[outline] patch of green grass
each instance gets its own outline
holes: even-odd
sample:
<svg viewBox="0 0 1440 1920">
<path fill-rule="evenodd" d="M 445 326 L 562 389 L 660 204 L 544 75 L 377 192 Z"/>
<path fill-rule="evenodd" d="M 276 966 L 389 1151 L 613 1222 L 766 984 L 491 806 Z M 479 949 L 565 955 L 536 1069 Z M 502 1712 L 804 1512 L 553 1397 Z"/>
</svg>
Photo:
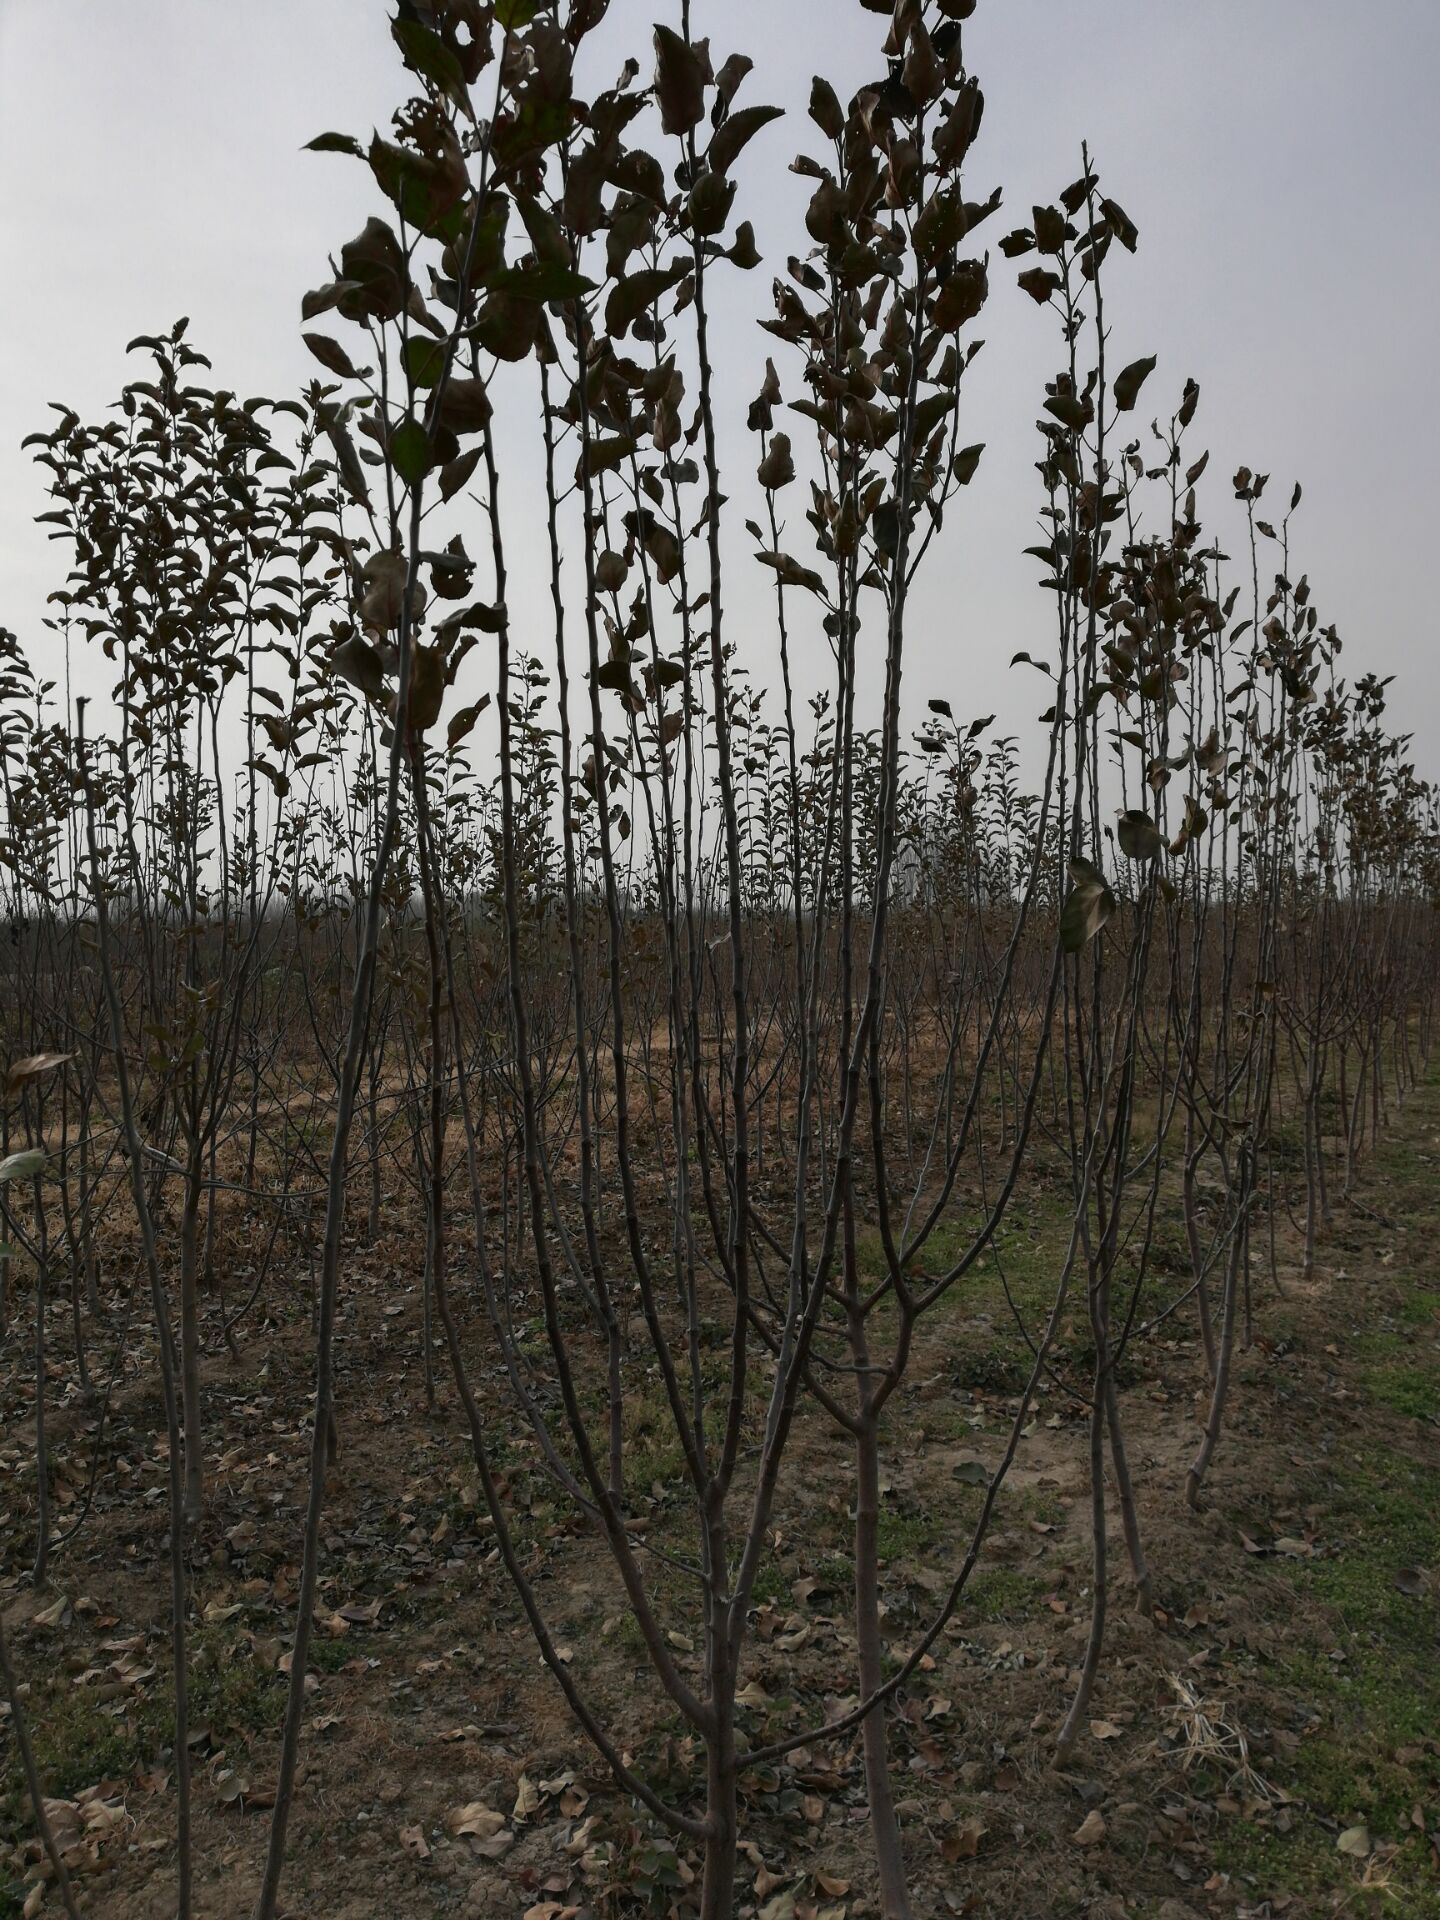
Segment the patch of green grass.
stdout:
<svg viewBox="0 0 1440 1920">
<path fill-rule="evenodd" d="M 1420 1837 L 1412 1835 L 1380 1883 L 1367 1888 L 1361 1883 L 1361 1864 L 1338 1852 L 1335 1834 L 1302 1816 L 1287 1834 L 1238 1819 L 1227 1821 L 1215 1848 L 1216 1864 L 1238 1882 L 1237 1891 L 1268 1897 L 1289 1897 L 1292 1912 L 1384 1916 L 1384 1920 L 1436 1920 L 1440 1904 L 1433 1876 L 1423 1862 Z"/>
<path fill-rule="evenodd" d="M 1338 1868 L 1333 1837 L 1302 1819 L 1287 1834 L 1237 1819 L 1228 1821 L 1221 1830 L 1214 1854 L 1221 1870 L 1248 1883 L 1258 1894 L 1288 1896 L 1292 1901 L 1319 1894 L 1341 1885 L 1344 1875 Z"/>
<path fill-rule="evenodd" d="M 936 1528 L 930 1517 L 922 1512 L 906 1513 L 887 1508 L 881 1510 L 877 1525 L 877 1554 L 882 1565 L 898 1561 L 904 1565 L 922 1554 L 936 1538 Z"/>
<path fill-rule="evenodd" d="M 1363 1374 L 1364 1388 L 1372 1399 L 1406 1418 L 1427 1421 L 1440 1420 L 1440 1375 L 1435 1367 L 1403 1364 L 1392 1364 L 1368 1367 Z"/>
<path fill-rule="evenodd" d="M 1394 1577 L 1399 1568 L 1434 1565 L 1440 1558 L 1440 1472 L 1388 1448 L 1336 1464 L 1341 1477 L 1331 1488 L 1330 1525 L 1341 1549 L 1332 1556 L 1302 1565 L 1297 1572 L 1336 1610 L 1351 1636 L 1362 1636 L 1397 1650 L 1417 1653 L 1435 1645 L 1435 1615 L 1396 1588 Z M 1432 1685 L 1440 1689 L 1440 1669 L 1427 1675 Z"/>
<path fill-rule="evenodd" d="M 158 1670 L 149 1690 L 127 1703 L 123 1714 L 107 1713 L 88 1688 L 76 1687 L 58 1666 L 42 1679 L 36 1670 L 28 1704 L 37 1765 L 48 1796 L 64 1800 L 105 1779 L 123 1779 L 138 1765 L 157 1759 L 173 1743 L 173 1700 L 167 1648 L 158 1649 Z M 189 1714 L 192 1731 L 207 1727 L 216 1746 L 275 1733 L 282 1721 L 288 1682 L 283 1675 L 260 1668 L 247 1644 L 214 1628 L 202 1628 L 190 1635 Z M 7 1745 L 0 1777 L 0 1841 L 28 1832 L 23 1781 L 14 1749 Z M 341 1665 L 351 1651 L 335 1642 L 312 1642 L 313 1664 L 332 1671 L 331 1652 L 339 1650 Z"/>
<path fill-rule="evenodd" d="M 627 1486 L 646 1494 L 657 1481 L 666 1491 L 678 1491 L 689 1484 L 683 1448 L 674 1425 L 671 1409 L 663 1388 L 658 1385 L 627 1399 L 623 1415 L 625 1449 L 624 1468 Z"/>
<path fill-rule="evenodd" d="M 1435 1294 L 1417 1286 L 1404 1294 L 1395 1309 L 1397 1317 L 1405 1326 L 1440 1328 L 1440 1303 Z"/>
<path fill-rule="evenodd" d="M 840 1554 L 829 1554 L 820 1559 L 812 1569 L 813 1576 L 819 1583 L 819 1591 L 835 1596 L 843 1601 L 852 1594 L 854 1579 L 854 1568 L 852 1559 Z"/>
<path fill-rule="evenodd" d="M 1398 1750 L 1419 1749 L 1440 1724 L 1440 1661 L 1433 1599 L 1403 1591 L 1395 1579 L 1402 1570 L 1440 1565 L 1440 1475 L 1398 1452 L 1377 1450 L 1336 1463 L 1336 1482 L 1324 1488 L 1328 1530 L 1337 1551 L 1286 1570 L 1302 1593 L 1322 1602 L 1334 1618 L 1333 1644 L 1299 1644 L 1276 1663 L 1275 1676 L 1288 1694 L 1318 1710 L 1320 1721 L 1295 1752 L 1293 1778 L 1279 1777 L 1304 1802 L 1290 1834 L 1236 1824 L 1226 1828 L 1216 1858 L 1228 1872 L 1247 1875 L 1261 1894 L 1288 1893 L 1300 1901 L 1355 1892 L 1357 1864 L 1337 1851 L 1332 1823 L 1366 1825 L 1375 1841 L 1403 1841 L 1390 1873 L 1382 1910 L 1397 1920 L 1433 1920 L 1440 1911 L 1440 1888 L 1408 1819 L 1414 1803 L 1432 1804 L 1440 1784 L 1437 1762 L 1395 1758 Z"/>
<path fill-rule="evenodd" d="M 990 1247 L 934 1308 L 934 1323 L 945 1326 L 946 1366 L 955 1384 L 971 1390 L 1014 1395 L 1025 1389 L 1033 1364 L 1033 1355 L 1015 1322 L 1016 1311 L 1033 1338 L 1039 1334 L 1051 1309 L 1070 1232 L 1070 1201 L 1061 1187 L 1034 1186 L 1025 1204 L 1016 1199 Z M 972 1209 L 957 1207 L 952 1217 L 944 1219 L 926 1242 L 911 1271 L 932 1283 L 953 1268 L 971 1247 L 981 1217 Z M 882 1279 L 887 1269 L 878 1229 L 870 1227 L 857 1234 L 857 1262 L 862 1275 L 870 1284 Z M 963 1438 L 964 1417 L 949 1409 L 926 1407 L 917 1417 L 929 1437 Z M 876 1339 L 894 1327 L 894 1302 L 886 1299 L 874 1320 Z"/>
<path fill-rule="evenodd" d="M 1183 1220 L 1160 1212 L 1157 1216 L 1148 1249 L 1148 1270 L 1151 1276 L 1183 1276 L 1188 1280 L 1193 1271 L 1189 1243 Z"/>
<path fill-rule="evenodd" d="M 54 1687 L 44 1691 L 34 1683 L 28 1703 L 35 1756 L 47 1796 L 62 1800 L 101 1780 L 125 1776 L 136 1763 L 154 1756 L 170 1739 L 168 1700 L 142 1699 L 120 1718 L 104 1713 L 86 1690 L 72 1688 L 62 1676 Z M 25 1792 L 18 1768 L 7 1751 L 4 1799 L 0 1803 L 0 1832 L 14 1833 L 26 1828 L 20 1805 Z"/>
<path fill-rule="evenodd" d="M 689 1484 L 683 1447 L 677 1437 L 646 1436 L 628 1448 L 625 1455 L 625 1474 L 627 1485 L 646 1494 L 657 1482 L 665 1491 L 677 1491 Z"/>
<path fill-rule="evenodd" d="M 1038 1576 L 1015 1569 L 997 1567 L 977 1571 L 967 1585 L 961 1610 L 980 1620 L 992 1623 L 1027 1617 L 1046 1584 Z"/>
<path fill-rule="evenodd" d="M 626 1651 L 634 1655 L 647 1654 L 646 1641 L 638 1619 L 634 1612 L 628 1606 L 620 1618 L 616 1632 L 619 1643 Z"/>
<path fill-rule="evenodd" d="M 356 1644 L 350 1637 L 332 1638 L 312 1632 L 309 1651 L 309 1667 L 317 1673 L 334 1674 L 343 1670 L 356 1656 Z"/>
<path fill-rule="evenodd" d="M 1030 1487 L 1017 1496 L 1018 1511 L 1027 1519 L 1046 1525 L 1056 1526 L 1062 1523 L 1065 1517 L 1066 1507 L 1058 1494 L 1048 1489 Z"/>
<path fill-rule="evenodd" d="M 1267 1314 L 1265 1324 L 1265 1337 L 1276 1350 L 1288 1353 L 1305 1351 L 1306 1339 L 1299 1315 L 1283 1308 L 1274 1308 Z"/>
<path fill-rule="evenodd" d="M 1058 1251 L 1067 1244 L 1070 1220 L 1069 1203 L 1061 1194 L 1039 1189 L 1028 1206 L 1013 1203 L 990 1248 L 949 1293 L 946 1304 L 957 1312 L 995 1311 L 1008 1314 L 1000 1270 L 1016 1303 L 1027 1315 L 1049 1308 L 1058 1275 Z M 955 1266 L 971 1246 L 980 1220 L 979 1213 L 966 1213 L 942 1221 L 926 1241 L 912 1269 L 934 1282 Z M 887 1270 L 879 1232 L 874 1228 L 863 1228 L 857 1236 L 857 1264 L 866 1280 L 880 1279 Z"/>
<path fill-rule="evenodd" d="M 914 1414 L 916 1427 L 923 1432 L 927 1444 L 964 1441 L 972 1436 L 973 1405 L 963 1405 L 952 1403 L 931 1403 L 919 1407 Z"/>
<path fill-rule="evenodd" d="M 752 1603 L 758 1606 L 769 1603 L 782 1607 L 790 1605 L 791 1590 L 789 1581 L 774 1561 L 768 1561 L 758 1570 L 752 1589 Z"/>
<path fill-rule="evenodd" d="M 1304 1163 L 1304 1128 L 1302 1119 L 1295 1119 L 1282 1122 L 1272 1127 L 1267 1142 L 1269 1157 L 1276 1170 L 1301 1168 Z"/>
<path fill-rule="evenodd" d="M 973 1390 L 1018 1394 L 1022 1392 L 1028 1380 L 1033 1363 L 1017 1332 L 1012 1342 L 1003 1344 L 992 1339 L 965 1349 L 956 1357 L 954 1377 L 959 1384 Z"/>
</svg>

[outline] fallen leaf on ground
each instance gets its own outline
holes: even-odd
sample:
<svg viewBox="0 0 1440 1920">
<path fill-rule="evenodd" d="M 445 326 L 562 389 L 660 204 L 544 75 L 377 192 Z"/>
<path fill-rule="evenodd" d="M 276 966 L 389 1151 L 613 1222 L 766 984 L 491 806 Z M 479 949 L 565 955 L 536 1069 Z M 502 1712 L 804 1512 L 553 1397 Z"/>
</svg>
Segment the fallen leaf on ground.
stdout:
<svg viewBox="0 0 1440 1920">
<path fill-rule="evenodd" d="M 516 1782 L 516 1795 L 512 1817 L 518 1820 L 528 1819 L 542 1805 L 542 1797 L 539 1790 L 523 1771 Z"/>
<path fill-rule="evenodd" d="M 498 1833 L 506 1825 L 506 1816 L 478 1801 L 450 1810 L 444 1817 L 444 1825 L 453 1838 L 469 1837 L 487 1839 Z"/>
<path fill-rule="evenodd" d="M 1107 1835 L 1106 1823 L 1099 1809 L 1092 1809 L 1080 1826 L 1071 1836 L 1072 1842 L 1079 1847 L 1089 1847 L 1097 1845 L 1104 1841 Z"/>
<path fill-rule="evenodd" d="M 796 1910 L 796 1896 L 793 1890 L 788 1889 L 777 1894 L 760 1909 L 759 1920 L 795 1920 Z"/>
<path fill-rule="evenodd" d="M 942 1855 L 947 1864 L 977 1857 L 982 1842 L 989 1829 L 976 1817 L 954 1827 L 944 1836 L 941 1847 Z"/>
</svg>

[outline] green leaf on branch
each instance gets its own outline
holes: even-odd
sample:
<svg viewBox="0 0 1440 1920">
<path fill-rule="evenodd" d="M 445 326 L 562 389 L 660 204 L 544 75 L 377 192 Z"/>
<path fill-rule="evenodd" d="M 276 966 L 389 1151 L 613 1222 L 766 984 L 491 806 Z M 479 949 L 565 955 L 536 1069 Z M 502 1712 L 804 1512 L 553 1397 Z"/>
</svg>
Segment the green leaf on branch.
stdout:
<svg viewBox="0 0 1440 1920">
<path fill-rule="evenodd" d="M 455 52 L 436 34 L 416 19 L 392 22 L 391 31 L 409 69 L 430 80 L 459 106 L 466 107 L 468 100 L 463 69 Z"/>
<path fill-rule="evenodd" d="M 1163 836 L 1148 815 L 1140 811 L 1128 810 L 1120 816 L 1117 833 L 1120 848 L 1127 858 L 1136 861 L 1149 861 L 1155 859 L 1165 847 Z"/>
<path fill-rule="evenodd" d="M 435 387 L 441 376 L 445 361 L 445 347 L 443 343 L 427 336 L 415 335 L 405 342 L 403 358 L 406 371 L 415 386 L 421 389 Z"/>
<path fill-rule="evenodd" d="M 1057 207 L 1046 205 L 1033 208 L 1033 230 L 1036 247 L 1041 253 L 1053 255 L 1061 253 L 1066 237 L 1066 222 L 1064 216 Z"/>
<path fill-rule="evenodd" d="M 1139 236 L 1137 227 L 1119 204 L 1109 197 L 1100 201 L 1100 210 L 1106 222 L 1124 248 L 1133 253 L 1137 250 Z"/>
<path fill-rule="evenodd" d="M 346 318 L 358 322 L 368 318 L 395 319 L 405 306 L 410 286 L 405 254 L 393 229 L 384 221 L 372 215 L 362 232 L 343 245 L 341 252 L 341 281 L 307 298 L 301 312 L 306 319 L 330 304 L 335 304 Z"/>
<path fill-rule="evenodd" d="M 952 472 L 958 485 L 967 485 L 974 477 L 984 451 L 984 443 L 979 443 L 960 450 L 955 456 L 952 465 Z"/>
<path fill-rule="evenodd" d="M 689 272 L 689 263 L 682 259 L 665 268 L 641 271 L 620 280 L 610 293 L 606 308 L 606 329 L 615 338 L 623 337 L 633 322 Z"/>
<path fill-rule="evenodd" d="M 480 378 L 452 379 L 447 384 L 439 410 L 439 423 L 457 435 L 482 431 L 490 421 L 492 409 L 485 383 Z"/>
<path fill-rule="evenodd" d="M 449 722 L 447 730 L 447 752 L 454 752 L 473 729 L 480 716 L 490 704 L 490 694 L 485 694 L 476 702 L 458 711 Z"/>
<path fill-rule="evenodd" d="M 368 696 L 378 701 L 383 695 L 385 678 L 381 654 L 370 643 L 357 636 L 353 636 L 337 646 L 331 657 L 331 666 L 346 681 Z"/>
<path fill-rule="evenodd" d="M 1062 284 L 1060 277 L 1051 270 L 1037 266 L 1018 275 L 1018 285 L 1039 304 L 1045 305 L 1060 288 Z"/>
<path fill-rule="evenodd" d="M 1078 953 L 1101 931 L 1116 910 L 1116 898 L 1098 868 L 1088 861 L 1076 858 L 1069 865 L 1072 888 L 1062 908 L 1059 924 L 1059 935 L 1062 949 L 1068 953 Z"/>
<path fill-rule="evenodd" d="M 473 337 L 484 352 L 510 363 L 522 362 L 535 348 L 541 332 L 541 306 L 534 300 L 517 297 L 503 290 L 490 292 L 480 309 L 473 330 Z"/>
<path fill-rule="evenodd" d="M 309 350 L 328 370 L 345 379 L 357 378 L 357 371 L 343 347 L 330 336 L 316 332 L 302 333 L 302 339 Z"/>
<path fill-rule="evenodd" d="M 481 448 L 474 447 L 456 457 L 441 468 L 439 476 L 439 487 L 442 500 L 448 501 L 466 484 L 473 474 L 481 456 Z"/>
<path fill-rule="evenodd" d="M 669 27 L 657 25 L 653 31 L 656 54 L 655 90 L 660 105 L 663 131 L 671 135 L 683 134 L 698 124 L 704 113 L 706 67 L 696 49 Z"/>
<path fill-rule="evenodd" d="M 47 1152 L 39 1147 L 15 1152 L 0 1161 L 0 1184 L 25 1179 L 33 1179 L 43 1171 L 48 1159 Z"/>
<path fill-rule="evenodd" d="M 753 137 L 768 124 L 783 115 L 783 109 L 771 106 L 753 106 L 738 110 L 727 118 L 713 136 L 706 154 L 706 164 L 717 175 L 725 173 Z"/>
<path fill-rule="evenodd" d="M 411 732 L 418 735 L 429 730 L 439 718 L 445 691 L 444 655 L 439 647 L 416 644 L 412 656 L 408 719 Z"/>
<path fill-rule="evenodd" d="M 429 438 L 421 424 L 412 417 L 408 417 L 396 427 L 389 440 L 389 458 L 393 469 L 407 486 L 414 487 L 429 471 L 431 452 Z"/>
<path fill-rule="evenodd" d="M 1114 390 L 1116 406 L 1121 411 L 1129 411 L 1134 408 L 1142 387 L 1157 364 L 1157 356 L 1150 356 L 1131 363 L 1116 378 Z"/>
<path fill-rule="evenodd" d="M 599 438 L 591 441 L 587 447 L 589 473 L 592 477 L 618 468 L 637 451 L 637 441 L 631 436 L 613 436 Z"/>
<path fill-rule="evenodd" d="M 1094 419 L 1094 406 L 1088 396 L 1082 398 L 1073 393 L 1065 392 L 1050 396 L 1044 403 L 1045 410 L 1072 431 L 1083 431 Z"/>
<path fill-rule="evenodd" d="M 364 150 L 353 136 L 327 130 L 306 143 L 302 149 L 307 151 L 340 153 L 361 159 L 365 158 Z"/>
<path fill-rule="evenodd" d="M 595 290 L 596 283 L 572 268 L 556 262 L 502 270 L 491 276 L 488 285 L 494 291 L 503 292 L 515 298 L 540 303 L 568 301 Z"/>
<path fill-rule="evenodd" d="M 352 437 L 343 419 L 337 417 L 325 423 L 325 431 L 335 452 L 339 472 L 345 488 L 360 505 L 369 506 L 369 491 L 365 473 Z"/>
</svg>

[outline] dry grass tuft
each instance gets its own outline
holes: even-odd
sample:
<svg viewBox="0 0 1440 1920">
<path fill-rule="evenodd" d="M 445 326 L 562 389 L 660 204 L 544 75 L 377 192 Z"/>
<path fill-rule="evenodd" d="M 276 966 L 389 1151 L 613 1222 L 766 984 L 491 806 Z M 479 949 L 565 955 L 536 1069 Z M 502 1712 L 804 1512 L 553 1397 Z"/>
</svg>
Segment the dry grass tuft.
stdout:
<svg viewBox="0 0 1440 1920">
<path fill-rule="evenodd" d="M 1192 1679 L 1174 1673 L 1166 1677 L 1176 1699 L 1165 1709 L 1172 1743 L 1166 1748 L 1158 1747 L 1186 1773 L 1201 1765 L 1223 1773 L 1227 1790 L 1269 1804 L 1283 1797 L 1252 1765 L 1247 1737 L 1228 1701 L 1204 1696 Z"/>
</svg>

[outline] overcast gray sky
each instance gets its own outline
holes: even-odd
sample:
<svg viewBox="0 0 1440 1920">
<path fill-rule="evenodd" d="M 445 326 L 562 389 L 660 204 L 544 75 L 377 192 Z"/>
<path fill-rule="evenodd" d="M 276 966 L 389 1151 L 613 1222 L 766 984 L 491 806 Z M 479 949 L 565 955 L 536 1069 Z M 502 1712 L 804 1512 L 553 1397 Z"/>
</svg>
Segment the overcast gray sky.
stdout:
<svg viewBox="0 0 1440 1920">
<path fill-rule="evenodd" d="M 1213 512 L 1229 498 L 1225 478 L 1241 463 L 1305 485 L 1296 557 L 1347 642 L 1346 669 L 1394 672 L 1422 771 L 1439 774 L 1440 668 L 1421 585 L 1434 536 L 1440 409 L 1435 350 L 1440 271 L 1440 121 L 1432 97 L 1440 60 L 1440 0 L 1090 0 L 981 0 L 966 46 L 988 96 L 985 125 L 967 177 L 977 196 L 1001 184 L 1006 204 L 988 244 L 1076 175 L 1081 139 L 1090 139 L 1104 183 L 1141 227 L 1139 257 L 1122 259 L 1108 289 L 1118 360 L 1160 355 L 1147 398 L 1167 407 L 1188 374 L 1203 387 L 1195 444 L 1214 450 Z M 32 523 L 44 506 L 38 474 L 17 446 L 55 398 L 96 413 L 137 369 L 123 354 L 126 339 L 187 313 L 224 386 L 281 396 L 315 372 L 299 337 L 299 294 L 328 277 L 324 260 L 379 204 L 369 173 L 352 162 L 297 151 L 317 131 L 382 126 L 405 91 L 383 0 L 0 0 L 0 257 L 5 263 L 0 362 L 0 622 L 39 642 L 45 594 L 61 581 L 60 553 Z M 966 387 L 966 438 L 989 448 L 922 601 L 910 686 L 1022 729 L 1034 718 L 1035 682 L 1006 666 L 1016 649 L 1047 641 L 1049 606 L 1020 550 L 1035 536 L 1035 412 L 1058 355 L 1053 319 L 1020 294 L 1004 261 L 981 327 L 988 344 Z M 758 61 L 743 98 L 786 105 L 795 121 L 766 131 L 739 170 L 767 264 L 726 297 L 722 353 L 737 422 L 758 385 L 768 340 L 744 318 L 767 310 L 770 273 L 795 246 L 806 189 L 785 168 L 810 131 L 803 107 L 817 66 L 844 91 L 875 75 L 883 20 L 848 0 L 696 0 L 696 31 L 710 31 L 717 56 L 741 47 Z M 677 11 L 667 0 L 613 0 L 608 31 L 645 55 L 651 20 Z"/>
</svg>

